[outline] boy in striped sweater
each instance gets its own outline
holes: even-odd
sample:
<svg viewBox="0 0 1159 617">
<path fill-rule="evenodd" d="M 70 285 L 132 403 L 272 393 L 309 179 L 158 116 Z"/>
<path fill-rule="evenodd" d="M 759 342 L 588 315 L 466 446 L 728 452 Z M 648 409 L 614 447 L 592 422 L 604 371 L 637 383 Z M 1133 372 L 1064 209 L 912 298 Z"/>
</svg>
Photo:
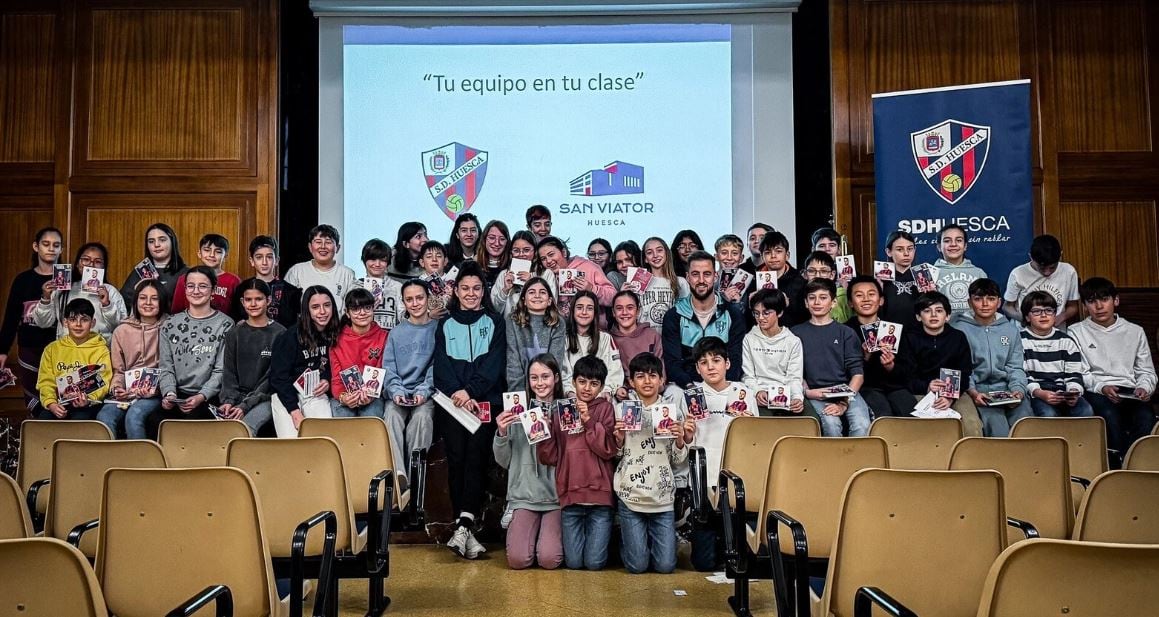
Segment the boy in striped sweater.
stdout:
<svg viewBox="0 0 1159 617">
<path fill-rule="evenodd" d="M 1026 295 L 1020 306 L 1023 323 L 1027 325 L 1021 332 L 1024 355 L 1024 368 L 1028 378 L 1028 390 L 1034 415 L 1047 417 L 1064 416 L 1092 416 L 1093 411 L 1090 405 L 1083 397 L 1083 374 L 1089 371 L 1077 343 L 1067 334 L 1054 327 L 1058 304 L 1054 296 L 1044 291 L 1033 291 Z"/>
</svg>

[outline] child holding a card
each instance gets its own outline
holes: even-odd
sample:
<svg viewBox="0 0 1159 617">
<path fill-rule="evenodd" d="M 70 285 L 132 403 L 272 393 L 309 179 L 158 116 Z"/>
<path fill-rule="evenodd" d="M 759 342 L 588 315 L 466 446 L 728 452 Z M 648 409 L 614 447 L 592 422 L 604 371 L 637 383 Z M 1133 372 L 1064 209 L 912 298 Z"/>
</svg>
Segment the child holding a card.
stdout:
<svg viewBox="0 0 1159 617">
<path fill-rule="evenodd" d="M 545 352 L 558 359 L 564 358 L 565 327 L 551 290 L 544 278 L 534 277 L 524 285 L 518 302 L 506 324 L 506 386 L 513 391 L 526 389 L 525 375 L 531 359 Z"/>
<path fill-rule="evenodd" d="M 670 438 L 658 439 L 650 415 L 645 410 L 642 430 L 626 433 L 623 420 L 616 422 L 614 435 L 619 449 L 620 461 L 615 473 L 613 487 L 618 498 L 617 508 L 621 524 L 622 540 L 621 557 L 628 572 L 635 574 L 652 570 L 659 573 L 670 573 L 675 569 L 677 545 L 674 508 L 677 468 L 687 465 L 688 445 L 696 432 L 695 422 L 690 418 L 672 428 Z M 645 409 L 660 403 L 682 412 L 682 393 L 663 393 L 663 366 L 660 358 L 648 353 L 641 353 L 630 361 L 629 374 L 634 396 Z"/>
<path fill-rule="evenodd" d="M 816 415 L 811 405 L 805 405 L 801 387 L 803 380 L 803 361 L 801 340 L 779 321 L 786 309 L 785 296 L 776 290 L 762 290 L 754 293 L 751 298 L 752 314 L 757 324 L 743 338 L 742 353 L 743 383 L 750 390 L 756 392 L 756 401 L 761 415 Z M 788 400 L 787 409 L 769 399 L 769 388 L 779 387 L 788 389 Z"/>
<path fill-rule="evenodd" d="M 247 425 L 252 435 L 257 436 L 260 429 L 270 422 L 272 414 L 269 374 L 275 340 L 285 331 L 284 327 L 269 319 L 270 288 L 265 282 L 255 278 L 243 280 L 236 290 L 246 314 L 246 319 L 236 324 L 226 335 L 223 359 L 223 383 L 218 412 L 221 417 L 229 419 L 240 419 Z"/>
<path fill-rule="evenodd" d="M 620 360 L 620 353 L 609 333 L 601 331 L 597 315 L 598 309 L 598 300 L 592 292 L 585 291 L 579 293 L 574 300 L 572 318 L 565 323 L 566 344 L 564 361 L 561 368 L 564 378 L 565 390 L 570 397 L 576 392 L 571 389 L 574 365 L 582 357 L 592 355 L 600 359 L 607 368 L 607 374 L 604 379 L 601 394 L 610 401 L 615 390 L 623 384 L 623 369 Z"/>
<path fill-rule="evenodd" d="M 705 419 L 696 422 L 696 445 L 704 449 L 707 466 L 707 478 L 709 490 L 714 490 L 717 484 L 724 441 L 728 426 L 736 415 L 728 412 L 728 407 L 738 401 L 744 401 L 748 398 L 746 385 L 727 380 L 727 371 L 730 365 L 727 347 L 721 339 L 714 337 L 705 337 L 696 343 L 693 350 L 697 372 L 702 380 L 693 384 L 702 390 L 709 414 Z M 691 556 L 692 565 L 698 571 L 713 571 L 719 564 L 717 549 L 717 535 L 712 528 L 701 528 L 694 531 L 691 538 L 692 549 Z M 689 416 L 696 420 L 690 408 Z"/>
<path fill-rule="evenodd" d="M 1090 370 L 1084 363 L 1081 351 L 1075 340 L 1055 327 L 1058 304 L 1054 296 L 1045 291 L 1037 290 L 1026 294 L 1021 303 L 1022 322 L 1026 325 L 1021 332 L 1024 355 L 1024 368 L 1027 374 L 1032 411 L 1037 416 L 1053 417 L 1060 416 L 1092 416 L 1094 411 L 1084 397 L 1083 376 Z"/>
<path fill-rule="evenodd" d="M 408 316 L 388 335 L 382 365 L 385 370 L 386 419 L 393 443 L 407 456 L 416 449 L 428 449 L 434 436 L 434 403 L 430 400 L 434 390 L 434 381 L 432 360 L 435 346 L 435 331 L 439 323 L 430 318 L 428 311 L 428 294 L 426 284 L 418 279 L 410 279 L 401 284 L 402 299 Z"/>
<path fill-rule="evenodd" d="M 270 318 L 289 330 L 296 327 L 301 307 L 301 290 L 278 277 L 279 247 L 277 240 L 268 235 L 260 235 L 251 240 L 249 247 L 250 263 L 257 279 L 264 281 L 271 289 L 270 302 L 267 311 Z M 233 303 L 232 316 L 243 320 L 247 314 L 241 306 L 239 295 L 235 293 Z"/>
<path fill-rule="evenodd" d="M 836 283 L 837 279 L 837 266 L 833 258 L 826 253 L 819 251 L 815 251 L 806 257 L 803 269 L 806 281 L 810 281 L 820 278 L 834 281 L 836 285 L 836 295 L 831 313 L 832 320 L 843 323 L 852 317 L 852 312 L 849 307 L 845 287 Z M 804 307 L 804 312 L 809 312 L 805 304 L 804 294 L 800 293 L 795 299 L 790 296 L 790 304 L 797 303 L 800 307 Z"/>
<path fill-rule="evenodd" d="M 142 280 L 151 279 L 159 279 L 171 305 L 174 292 L 177 288 L 177 279 L 186 271 L 187 267 L 180 253 L 178 237 L 173 229 L 167 224 L 158 222 L 149 226 L 145 233 L 145 246 L 143 259 L 135 265 L 120 289 L 125 305 L 132 306 L 137 284 Z"/>
<path fill-rule="evenodd" d="M 855 316 L 845 323 L 860 337 L 865 379 L 859 392 L 876 417 L 891 416 L 908 416 L 914 408 L 913 398 L 900 372 L 895 371 L 898 336 L 894 334 L 894 345 L 888 346 L 879 345 L 881 334 L 879 314 L 884 302 L 882 284 L 872 276 L 855 276 L 849 283 L 848 293 Z"/>
<path fill-rule="evenodd" d="M 893 371 L 898 374 L 896 379 L 904 380 L 916 402 L 930 393 L 940 393 L 932 407 L 937 410 L 954 409 L 961 417 L 964 436 L 982 436 L 982 421 L 970 396 L 950 396 L 951 385 L 942 378 L 942 369 L 956 369 L 960 374 L 960 387 L 962 391 L 970 387 L 973 361 L 970 343 L 962 332 L 948 324 L 951 311 L 950 301 L 938 291 L 918 295 L 914 304 L 915 316 L 921 327 L 905 328 Z"/>
<path fill-rule="evenodd" d="M 877 276 L 883 287 L 884 306 L 880 313 L 884 320 L 910 325 L 914 320 L 913 302 L 919 293 L 916 287 L 912 266 L 916 252 L 915 238 L 907 231 L 895 230 L 886 237 L 885 254 L 889 260 L 888 264 L 890 274 L 888 278 Z"/>
<path fill-rule="evenodd" d="M 104 283 L 98 289 L 96 294 L 86 293 L 82 287 L 82 273 L 85 268 L 104 269 L 108 261 L 108 250 L 100 243 L 90 242 L 81 246 L 72 265 L 72 283 L 69 289 L 56 290 L 51 279 L 44 284 L 40 300 L 32 311 L 32 320 L 37 327 L 44 328 L 56 327 L 56 338 L 64 336 L 68 333 L 65 311 L 68 304 L 72 299 L 82 298 L 87 300 L 96 308 L 91 330 L 100 335 L 108 342 L 116 326 L 127 314 L 123 298 L 117 289 L 110 284 Z"/>
<path fill-rule="evenodd" d="M 744 243 L 740 237 L 733 234 L 726 234 L 717 239 L 714 245 L 715 256 L 719 268 L 716 287 L 727 302 L 737 305 L 741 309 L 742 313 L 747 312 L 747 302 L 753 277 L 752 273 L 740 268 L 743 259 Z"/>
<path fill-rule="evenodd" d="M 1007 437 L 1011 427 L 1018 419 L 1032 415 L 1030 403 L 1026 397 L 1028 384 L 1024 366 L 1024 355 L 1018 325 L 1001 314 L 1001 295 L 997 282 L 987 278 L 979 278 L 968 285 L 970 311 L 955 316 L 952 320 L 953 325 L 965 334 L 970 344 L 973 360 L 970 388 L 966 391 L 977 406 L 982 419 L 984 435 L 988 437 Z M 1019 401 L 1016 405 L 1002 406 L 989 405 L 986 394 L 993 391 L 1009 392 Z"/>
<path fill-rule="evenodd" d="M 77 298 L 69 301 L 63 313 L 68 333 L 46 347 L 41 359 L 37 386 L 40 402 L 32 414 L 38 419 L 93 419 L 101 408 L 100 404 L 108 391 L 112 376 L 110 355 L 103 339 L 92 331 L 96 311 L 91 301 L 84 298 Z M 76 387 L 62 391 L 57 380 L 62 377 L 71 378 Z"/>
<path fill-rule="evenodd" d="M 200 239 L 197 255 L 202 265 L 211 269 L 216 277 L 216 283 L 212 293 L 211 305 L 215 310 L 228 314 L 230 310 L 234 292 L 240 282 L 240 278 L 236 274 L 225 271 L 223 266 L 229 250 L 229 240 L 222 235 L 211 233 L 204 236 Z M 185 310 L 189 305 L 185 291 L 185 277 L 178 277 L 173 297 L 173 312 L 177 313 Z"/>
<path fill-rule="evenodd" d="M 329 395 L 332 376 L 329 353 L 341 329 L 340 321 L 334 309 L 334 298 L 325 286 L 315 285 L 304 290 L 302 303 L 303 311 L 296 326 L 279 335 L 274 344 L 270 373 L 272 419 L 278 438 L 296 437 L 300 422 L 306 417 L 332 417 Z"/>
<path fill-rule="evenodd" d="M 629 276 L 630 268 L 639 268 L 643 261 L 642 253 L 638 244 L 632 240 L 626 240 L 616 245 L 612 253 L 611 261 L 614 269 L 608 276 L 609 280 L 617 290 L 624 290 L 630 278 Z"/>
<path fill-rule="evenodd" d="M 850 327 L 832 320 L 831 314 L 836 294 L 836 285 L 830 277 L 818 276 L 805 285 L 803 296 L 811 316 L 810 321 L 793 327 L 793 333 L 802 341 L 804 377 L 807 388 L 803 394 L 818 414 L 824 437 L 850 436 L 865 436 L 868 432 L 870 421 L 869 407 L 857 392 L 864 383 L 864 372 L 859 339 Z M 855 393 L 852 397 L 842 398 L 826 397 L 825 389 L 843 384 Z"/>
<path fill-rule="evenodd" d="M 496 311 L 502 313 L 504 317 L 508 317 L 514 309 L 523 287 L 532 276 L 531 269 L 535 254 L 535 239 L 531 232 L 524 230 L 519 230 L 512 236 L 510 244 L 510 259 L 508 267 L 497 275 L 495 282 L 490 289 L 491 300 Z"/>
<path fill-rule="evenodd" d="M 646 325 L 658 331 L 662 329 L 664 316 L 678 298 L 684 298 L 690 296 L 690 289 L 686 280 L 676 274 L 671 253 L 663 238 L 653 237 L 644 242 L 643 249 L 643 257 L 645 266 L 651 276 L 646 287 L 639 292 L 641 303 L 641 317 Z"/>
<path fill-rule="evenodd" d="M 615 414 L 609 401 L 601 395 L 608 372 L 605 362 L 593 355 L 587 355 L 578 359 L 574 367 L 570 389 L 575 391 L 581 429 L 575 433 L 564 431 L 558 418 L 553 418 L 551 437 L 537 444 L 537 452 L 540 463 L 555 467 L 556 489 L 562 509 L 562 535 L 565 563 L 569 569 L 601 570 L 607 562 L 615 500 L 612 490 L 612 480 L 618 447 L 615 438 Z"/>
<path fill-rule="evenodd" d="M 802 274 L 790 265 L 790 249 L 788 239 L 783 233 L 776 231 L 768 231 L 761 240 L 760 247 L 763 262 L 758 271 L 772 272 L 776 274 L 777 287 L 786 297 L 788 306 L 781 320 L 785 326 L 789 327 L 808 320 L 810 315 L 803 305 L 796 301 L 802 290 L 806 281 Z"/>
<path fill-rule="evenodd" d="M 226 335 L 235 323 L 232 319 L 212 306 L 212 294 L 217 282 L 215 272 L 206 265 L 192 267 L 184 276 L 184 289 L 189 305 L 187 309 L 166 319 L 161 328 L 159 390 L 161 394 L 161 408 L 147 418 L 146 429 L 150 438 L 155 438 L 160 422 L 165 419 L 213 419 L 209 406 L 216 402 L 222 385 L 224 345 Z"/>
<path fill-rule="evenodd" d="M 35 399 L 37 394 L 36 387 L 39 364 L 44 348 L 55 340 L 55 329 L 39 327 L 33 321 L 33 312 L 43 294 L 43 287 L 52 281 L 54 268 L 61 254 L 62 234 L 57 228 L 47 227 L 36 232 L 33 247 L 34 266 L 16 275 L 9 290 L 0 333 L 0 369 L 15 370 L 13 375 L 18 374 L 26 405 Z M 9 363 L 8 353 L 14 341 L 18 344 L 18 362 Z"/>
<path fill-rule="evenodd" d="M 361 258 L 367 275 L 355 284 L 371 292 L 375 301 L 373 319 L 387 334 L 398 324 L 402 308 L 400 284 L 386 275 L 392 258 L 391 247 L 381 239 L 373 238 L 365 243 L 362 249 Z"/>
<path fill-rule="evenodd" d="M 105 403 L 96 418 L 109 426 L 114 435 L 119 435 L 123 421 L 126 436 L 130 439 L 146 439 L 146 419 L 160 408 L 160 398 L 156 387 L 134 389 L 126 377 L 127 373 L 143 370 L 159 373 L 160 339 L 160 327 L 169 314 L 169 299 L 163 284 L 159 279 L 145 279 L 138 282 L 134 297 L 132 314 L 114 330 L 111 345 L 112 383 L 111 391 L 112 397 L 123 403 Z"/>
<path fill-rule="evenodd" d="M 336 261 L 337 254 L 341 246 L 339 233 L 332 225 L 320 224 L 310 230 L 307 237 L 311 260 L 296 264 L 288 270 L 284 277 L 287 282 L 299 288 L 317 285 L 326 287 L 337 302 L 342 302 L 346 293 L 353 287 L 355 274 L 352 269 Z"/>
<path fill-rule="evenodd" d="M 539 261 L 540 274 L 551 283 L 558 284 L 560 271 L 565 269 L 578 271 L 579 276 L 574 282 L 576 291 L 591 291 L 596 294 L 601 306 L 610 306 L 616 291 L 599 266 L 584 257 L 570 255 L 569 250 L 562 240 L 553 236 L 549 236 L 538 242 L 536 250 Z M 573 296 L 560 299 L 560 312 L 566 319 L 571 317 L 571 303 Z"/>
<path fill-rule="evenodd" d="M 473 411 L 477 409 L 479 402 L 488 402 L 492 409 L 499 409 L 504 388 L 506 337 L 504 320 L 487 306 L 484 274 L 476 262 L 463 262 L 457 273 L 448 316 L 441 321 L 437 330 L 434 358 L 434 377 L 436 389 L 448 395 L 454 405 Z M 444 411 L 443 434 L 447 455 L 451 503 L 458 516 L 458 523 L 448 546 L 457 554 L 469 559 L 476 559 L 484 550 L 471 531 L 476 519 L 482 512 L 488 469 L 492 460 L 491 449 L 495 422 L 485 422 L 472 434 L 448 413 Z"/>
<path fill-rule="evenodd" d="M 447 306 L 451 297 L 454 284 L 454 277 L 446 278 L 444 272 L 447 263 L 446 258 L 446 250 L 443 244 L 437 241 L 429 240 L 421 247 L 419 261 L 422 272 L 418 278 L 427 283 L 429 295 L 428 308 L 431 318 L 438 320 L 447 315 Z"/>
<path fill-rule="evenodd" d="M 1109 448 L 1124 452 L 1139 438 L 1149 433 L 1156 419 L 1150 404 L 1158 381 L 1145 330 L 1115 313 L 1121 302 L 1116 286 L 1106 278 L 1094 277 L 1082 282 L 1080 296 L 1088 314 L 1087 318 L 1070 329 L 1069 334 L 1076 340 L 1090 369 L 1084 376 L 1085 396 L 1095 412 L 1106 421 Z"/>
<path fill-rule="evenodd" d="M 357 387 L 352 389 L 350 383 L 341 378 L 331 379 L 331 404 L 333 417 L 383 417 L 385 409 L 382 399 L 365 388 L 361 378 L 365 366 L 381 367 L 388 334 L 373 320 L 374 299 L 370 292 L 362 288 L 355 288 L 349 292 L 344 300 L 345 309 L 341 329 L 335 343 L 330 350 L 330 363 L 332 374 L 339 375 L 353 368 L 352 373 L 357 375 Z M 401 452 L 396 452 L 395 471 L 407 469 Z"/>
<path fill-rule="evenodd" d="M 544 569 L 555 569 L 563 562 L 562 514 L 556 488 L 554 464 L 538 457 L 536 444 L 554 435 L 559 439 L 558 418 L 549 419 L 547 406 L 563 396 L 559 366 L 549 354 L 541 354 L 532 359 L 525 380 L 529 386 L 532 397 L 545 406 L 527 411 L 523 420 L 511 410 L 505 411 L 496 419 L 497 427 L 493 444 L 494 457 L 498 464 L 508 470 L 507 509 L 512 513 L 506 540 L 508 566 L 514 569 L 525 569 L 537 564 Z M 555 425 L 549 430 L 546 425 L 549 421 Z"/>
</svg>

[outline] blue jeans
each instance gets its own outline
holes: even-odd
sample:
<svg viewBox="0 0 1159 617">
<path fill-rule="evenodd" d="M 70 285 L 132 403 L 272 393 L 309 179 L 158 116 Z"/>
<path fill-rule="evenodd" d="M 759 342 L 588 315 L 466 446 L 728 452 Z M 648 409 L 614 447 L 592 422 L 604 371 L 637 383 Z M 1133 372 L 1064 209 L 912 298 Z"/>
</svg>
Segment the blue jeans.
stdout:
<svg viewBox="0 0 1159 617">
<path fill-rule="evenodd" d="M 1151 403 L 1130 399 L 1123 399 L 1117 404 L 1102 394 L 1088 391 L 1084 396 L 1098 416 L 1103 417 L 1105 421 L 1109 448 L 1118 451 L 1123 457 L 1131 445 L 1140 438 L 1149 434 L 1156 420 L 1155 415 L 1151 408 Z"/>
<path fill-rule="evenodd" d="M 588 505 L 572 505 L 562 508 L 562 539 L 566 566 L 570 569 L 600 570 L 606 565 L 612 527 L 613 510 L 610 506 Z"/>
<path fill-rule="evenodd" d="M 109 404 L 103 407 L 97 418 L 111 428 L 116 436 L 118 428 L 113 424 L 118 424 L 123 420 L 126 436 L 130 439 L 147 439 L 146 419 L 161 408 L 161 402 L 159 398 L 149 398 L 147 399 L 138 399 L 132 402 L 127 410 L 121 411 L 117 405 Z"/>
<path fill-rule="evenodd" d="M 869 408 L 864 399 L 859 394 L 849 399 L 849 405 L 844 414 L 839 416 L 827 415 L 820 412 L 831 401 L 819 400 L 806 400 L 806 403 L 812 405 L 819 418 L 823 437 L 839 437 L 844 436 L 859 437 L 868 435 L 871 420 Z"/>
<path fill-rule="evenodd" d="M 628 572 L 635 574 L 646 572 L 650 566 L 658 573 L 672 573 L 676 568 L 676 537 L 674 512 L 670 510 L 658 513 L 640 513 L 633 511 L 623 502 L 619 502 L 617 511 L 620 519 L 622 538 L 621 558 Z"/>
<path fill-rule="evenodd" d="M 330 400 L 330 403 L 333 417 L 374 417 L 383 418 L 385 410 L 385 405 L 383 399 L 372 399 L 369 404 L 358 408 L 349 408 L 343 405 L 335 398 Z"/>
<path fill-rule="evenodd" d="M 1076 404 L 1072 407 L 1065 404 L 1056 405 L 1052 405 L 1038 398 L 1031 397 L 1031 407 L 1034 415 L 1040 417 L 1085 417 L 1094 415 L 1093 409 L 1088 401 L 1084 398 L 1080 396 L 1077 400 Z"/>
<path fill-rule="evenodd" d="M 1018 405 L 1012 406 L 979 406 L 978 410 L 982 420 L 983 428 L 983 436 L 988 437 L 1009 437 L 1010 427 L 1018 420 L 1032 415 L 1032 408 L 1028 397 L 1024 397 Z"/>
</svg>

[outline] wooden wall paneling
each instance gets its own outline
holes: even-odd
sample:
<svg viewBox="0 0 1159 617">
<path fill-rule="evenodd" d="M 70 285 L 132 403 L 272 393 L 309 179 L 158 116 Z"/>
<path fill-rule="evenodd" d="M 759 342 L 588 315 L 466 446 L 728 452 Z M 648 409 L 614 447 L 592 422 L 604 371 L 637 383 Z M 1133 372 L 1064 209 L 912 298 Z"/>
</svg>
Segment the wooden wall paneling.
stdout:
<svg viewBox="0 0 1159 617">
<path fill-rule="evenodd" d="M 852 238 L 852 209 L 853 203 L 851 191 L 852 177 L 851 168 L 852 146 L 850 119 L 850 106 L 851 72 L 850 65 L 848 0 L 831 0 L 830 5 L 830 37 L 831 95 L 834 177 L 834 227 L 841 233 Z"/>
<path fill-rule="evenodd" d="M 247 249 L 249 240 L 255 232 L 251 214 L 255 205 L 255 194 L 209 194 L 191 195 L 169 194 L 81 194 L 74 196 L 74 215 L 78 223 L 74 232 L 73 242 L 96 241 L 104 243 L 110 250 L 107 280 L 119 287 L 135 264 L 143 258 L 145 230 L 154 222 L 166 222 L 177 232 L 182 257 L 189 266 L 198 264 L 197 252 L 199 239 L 206 233 L 219 233 L 229 239 L 231 245 L 224 268 L 245 277 L 249 272 Z"/>
<path fill-rule="evenodd" d="M 1061 213 L 1063 235 L 1060 239 L 1064 247 L 1064 258 L 1076 268 L 1083 279 L 1098 276 L 1109 278 L 1121 287 L 1159 287 L 1159 241 L 1156 237 L 1157 224 L 1156 199 L 1146 201 L 1086 202 L 1061 202 Z"/>
<path fill-rule="evenodd" d="M 0 135 L 4 136 L 0 143 L 0 163 L 50 163 L 54 161 L 55 130 L 52 105 L 57 95 L 54 74 L 56 55 L 57 16 L 54 12 L 35 13 L 0 13 Z"/>
<path fill-rule="evenodd" d="M 257 176 L 257 139 L 259 82 L 259 9 L 265 2 L 238 0 L 216 0 L 174 3 L 93 1 L 78 11 L 75 164 L 75 174 L 183 175 L 203 171 L 221 175 Z"/>
</svg>

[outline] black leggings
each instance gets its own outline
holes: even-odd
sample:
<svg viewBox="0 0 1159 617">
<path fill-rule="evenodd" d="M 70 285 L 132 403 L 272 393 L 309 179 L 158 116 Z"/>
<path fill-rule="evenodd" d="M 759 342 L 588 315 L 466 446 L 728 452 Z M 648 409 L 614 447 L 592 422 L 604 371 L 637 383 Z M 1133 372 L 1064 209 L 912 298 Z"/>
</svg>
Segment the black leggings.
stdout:
<svg viewBox="0 0 1159 617">
<path fill-rule="evenodd" d="M 456 518 L 463 512 L 468 512 L 478 519 L 482 513 L 484 503 L 488 473 L 493 461 L 492 446 L 496 427 L 493 422 L 485 423 L 473 434 L 440 407 L 438 412 L 448 465 L 449 489 L 452 507 Z"/>
</svg>

